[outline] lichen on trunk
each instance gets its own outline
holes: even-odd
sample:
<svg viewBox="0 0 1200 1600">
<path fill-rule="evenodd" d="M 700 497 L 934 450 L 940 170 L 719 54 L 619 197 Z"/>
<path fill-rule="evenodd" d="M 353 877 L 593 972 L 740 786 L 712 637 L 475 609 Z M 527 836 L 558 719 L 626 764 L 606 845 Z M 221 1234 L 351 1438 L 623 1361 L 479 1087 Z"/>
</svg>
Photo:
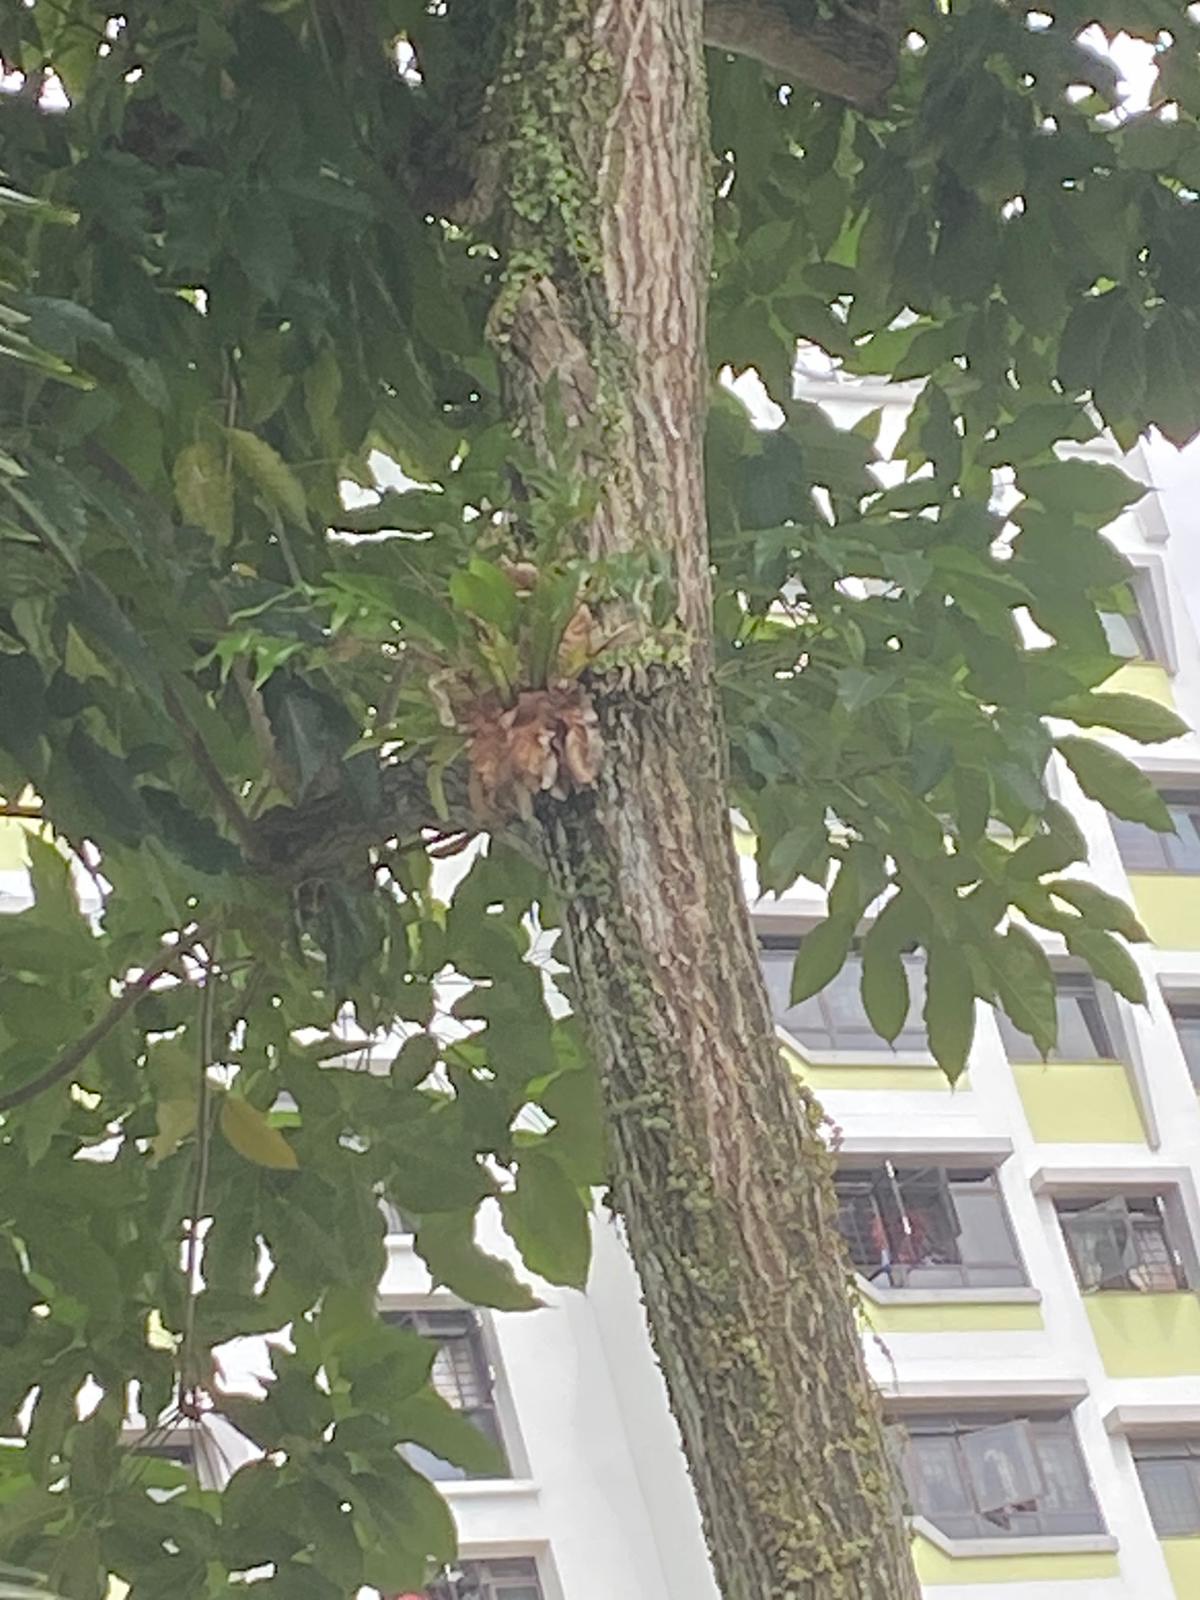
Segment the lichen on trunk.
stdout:
<svg viewBox="0 0 1200 1600">
<path fill-rule="evenodd" d="M 563 904 L 579 1014 L 603 1077 L 614 1157 L 614 1191 L 643 1283 L 651 1329 L 684 1441 L 724 1600 L 915 1600 L 918 1591 L 875 1396 L 867 1379 L 833 1207 L 830 1159 L 819 1133 L 819 1111 L 784 1067 L 773 1032 L 729 828 L 720 719 L 714 691 L 702 459 L 708 388 L 704 341 L 711 203 L 700 0 L 519 0 L 494 112 L 507 129 L 511 203 L 498 215 L 506 272 L 491 323 L 513 424 L 536 449 L 548 439 L 547 398 L 586 442 L 584 462 L 602 489 L 580 543 L 588 559 L 657 549 L 672 565 L 678 617 L 670 649 L 589 681 L 605 755 L 596 785 L 536 805 L 549 864 Z"/>
</svg>

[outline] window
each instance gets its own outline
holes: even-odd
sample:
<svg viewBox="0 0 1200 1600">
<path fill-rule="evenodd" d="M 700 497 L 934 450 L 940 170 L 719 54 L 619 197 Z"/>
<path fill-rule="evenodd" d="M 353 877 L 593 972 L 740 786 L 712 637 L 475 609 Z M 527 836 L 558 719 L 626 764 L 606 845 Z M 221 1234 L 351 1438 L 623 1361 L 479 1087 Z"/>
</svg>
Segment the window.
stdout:
<svg viewBox="0 0 1200 1600">
<path fill-rule="evenodd" d="M 1162 1537 L 1200 1534 L 1200 1439 L 1138 1442 L 1134 1446 L 1134 1459 L 1155 1530 Z"/>
<path fill-rule="evenodd" d="M 1055 978 L 1058 1028 L 1057 1044 L 1048 1058 L 1055 1061 L 1086 1061 L 1117 1058 L 1111 1033 L 1106 1020 L 1104 1001 L 1109 991 L 1098 987 L 1090 977 L 1084 974 L 1062 973 Z M 1032 1039 L 1018 1029 L 998 1007 L 995 1014 L 1007 1055 L 1012 1062 L 1039 1062 L 1041 1058 Z"/>
<path fill-rule="evenodd" d="M 1002 1415 L 914 1418 L 904 1422 L 903 1472 L 912 1507 L 949 1537 L 962 1539 L 1072 1535 L 1104 1532 L 1103 1525 L 1069 1416 L 1023 1418 Z"/>
<path fill-rule="evenodd" d="M 906 1022 L 891 1046 L 872 1029 L 861 998 L 862 959 L 857 953 L 851 953 L 838 975 L 818 993 L 796 1006 L 790 1003 L 792 969 L 800 943 L 795 939 L 764 937 L 760 942 L 760 962 L 775 1020 L 802 1045 L 812 1050 L 877 1053 L 889 1049 L 928 1052 L 927 1036 L 921 1017 L 924 1000 L 924 962 L 916 956 L 905 958 L 910 990 L 910 1007 Z"/>
<path fill-rule="evenodd" d="M 1113 817 L 1111 821 L 1115 840 L 1123 863 L 1129 872 L 1200 873 L 1200 790 L 1164 789 L 1162 795 L 1175 829 L 1175 833 L 1161 833 L 1140 824 Z"/>
<path fill-rule="evenodd" d="M 1102 1291 L 1172 1292 L 1188 1288 L 1186 1274 L 1162 1196 L 1151 1195 L 1074 1198 L 1061 1198 L 1054 1203 L 1079 1285 L 1085 1292 Z"/>
<path fill-rule="evenodd" d="M 1023 1286 L 1027 1281 L 1010 1229 L 995 1173 L 986 1170 L 950 1169 L 935 1166 L 898 1168 L 887 1161 L 877 1166 L 841 1169 L 835 1178 L 839 1205 L 838 1223 L 855 1266 L 872 1284 L 901 1289 Z"/>
<path fill-rule="evenodd" d="M 1175 1026 L 1180 1044 L 1194 1084 L 1200 1091 L 1200 1002 L 1168 1000 L 1168 1007 Z"/>
<path fill-rule="evenodd" d="M 529 1558 L 508 1558 L 483 1561 L 463 1561 L 432 1582 L 422 1596 L 415 1594 L 389 1596 L 386 1600 L 543 1600 L 535 1563 Z"/>
<path fill-rule="evenodd" d="M 1126 609 L 1100 612 L 1099 616 L 1111 653 L 1130 660 L 1155 661 L 1159 655 L 1152 640 L 1148 620 L 1150 609 L 1144 578 L 1139 574 L 1130 583 L 1125 591 L 1128 598 Z"/>
<path fill-rule="evenodd" d="M 492 1374 L 484 1348 L 479 1317 L 471 1311 L 408 1311 L 385 1313 L 383 1320 L 411 1330 L 435 1342 L 439 1348 L 432 1367 L 432 1385 L 439 1395 L 474 1424 L 503 1453 L 503 1443 L 497 1418 Z M 458 1480 L 471 1476 L 466 1470 L 445 1461 L 415 1443 L 404 1445 L 405 1456 L 416 1469 L 434 1481 Z"/>
</svg>

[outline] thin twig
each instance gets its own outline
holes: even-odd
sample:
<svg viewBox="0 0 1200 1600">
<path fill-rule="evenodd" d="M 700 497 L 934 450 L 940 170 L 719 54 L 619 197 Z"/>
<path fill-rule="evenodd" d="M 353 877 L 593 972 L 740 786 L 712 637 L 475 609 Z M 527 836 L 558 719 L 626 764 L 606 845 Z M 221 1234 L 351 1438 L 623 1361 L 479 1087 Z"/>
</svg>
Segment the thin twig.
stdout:
<svg viewBox="0 0 1200 1600">
<path fill-rule="evenodd" d="M 15 804 L 0 804 L 0 818 L 11 818 L 43 821 L 47 820 L 44 812 L 41 807 Z"/>
<path fill-rule="evenodd" d="M 197 1109 L 197 1137 L 195 1171 L 184 1267 L 187 1294 L 184 1332 L 180 1360 L 180 1381 L 184 1407 L 194 1407 L 194 1340 L 198 1293 L 196 1281 L 199 1263 L 200 1233 L 208 1175 L 211 1137 L 210 1114 L 211 1096 L 208 1070 L 212 1060 L 216 982 L 216 950 L 209 952 L 209 959 L 199 997 Z"/>
<path fill-rule="evenodd" d="M 184 942 L 183 938 L 163 951 L 137 978 L 130 981 L 104 1014 L 78 1039 L 64 1049 L 50 1066 L 36 1078 L 0 1096 L 0 1112 L 7 1111 L 34 1098 L 75 1071 L 122 1019 L 144 996 L 152 986 L 201 934 L 198 929 Z"/>
</svg>

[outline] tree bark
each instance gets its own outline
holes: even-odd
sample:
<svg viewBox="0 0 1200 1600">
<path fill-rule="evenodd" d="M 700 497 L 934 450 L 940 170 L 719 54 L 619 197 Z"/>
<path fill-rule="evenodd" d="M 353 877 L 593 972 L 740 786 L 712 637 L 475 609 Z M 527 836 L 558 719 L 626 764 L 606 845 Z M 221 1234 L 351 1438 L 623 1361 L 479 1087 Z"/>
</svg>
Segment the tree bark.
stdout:
<svg viewBox="0 0 1200 1600">
<path fill-rule="evenodd" d="M 510 409 L 518 428 L 550 458 L 556 450 L 551 412 L 577 437 L 603 495 L 580 539 L 592 559 L 657 548 L 673 565 L 678 625 L 635 664 L 590 682 L 604 743 L 604 765 L 595 787 L 537 806 L 548 858 L 565 910 L 576 1006 L 602 1073 L 613 1147 L 615 1193 L 644 1287 L 651 1328 L 685 1446 L 724 1600 L 914 1600 L 919 1593 L 875 1394 L 866 1375 L 817 1107 L 785 1068 L 773 1030 L 732 842 L 714 681 L 701 449 L 709 391 L 704 342 L 711 201 L 700 0 L 519 0 L 500 92 L 507 97 L 510 202 L 505 221 L 507 278 L 492 318 Z"/>
</svg>

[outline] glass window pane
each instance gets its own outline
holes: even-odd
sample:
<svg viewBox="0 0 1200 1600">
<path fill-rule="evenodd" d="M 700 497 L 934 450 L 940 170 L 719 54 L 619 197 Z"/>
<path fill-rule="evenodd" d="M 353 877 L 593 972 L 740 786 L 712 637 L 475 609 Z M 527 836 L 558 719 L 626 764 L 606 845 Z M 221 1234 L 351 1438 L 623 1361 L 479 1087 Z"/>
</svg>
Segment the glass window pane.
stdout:
<svg viewBox="0 0 1200 1600">
<path fill-rule="evenodd" d="M 1079 1285 L 1086 1291 L 1135 1291 L 1145 1293 L 1173 1292 L 1187 1286 L 1160 1203 L 1155 1197 L 1137 1196 L 1131 1198 L 1112 1196 L 1094 1201 L 1059 1201 L 1056 1206 Z"/>
<path fill-rule="evenodd" d="M 524 1558 L 486 1561 L 463 1561 L 431 1584 L 425 1592 L 424 1600 L 543 1600 L 534 1561 Z M 423 1600 L 419 1595 L 400 1595 L 391 1600 Z"/>
<path fill-rule="evenodd" d="M 960 1259 L 970 1270 L 968 1281 L 973 1286 L 1023 1285 L 1025 1278 L 996 1179 L 992 1176 L 975 1180 L 959 1178 L 951 1174 L 951 1191 L 958 1223 L 958 1243 Z"/>
<path fill-rule="evenodd" d="M 1038 1460 L 1046 1485 L 1037 1507 L 1047 1533 L 1071 1534 L 1097 1531 L 1101 1525 L 1088 1477 L 1073 1429 L 1069 1424 L 1036 1422 L 1032 1425 Z"/>
<path fill-rule="evenodd" d="M 1079 1284 L 1084 1290 L 1125 1289 L 1130 1287 L 1130 1274 L 1137 1261 L 1132 1229 L 1123 1199 L 1109 1198 L 1085 1205 L 1072 1204 L 1058 1206 L 1062 1227 Z"/>
<path fill-rule="evenodd" d="M 906 1480 L 914 1509 L 940 1525 L 947 1515 L 962 1514 L 971 1515 L 975 1508 L 954 1437 L 913 1435 L 906 1457 Z"/>
<path fill-rule="evenodd" d="M 1110 651 L 1115 655 L 1128 659 L 1152 659 L 1141 615 L 1136 612 L 1126 613 L 1111 611 L 1101 611 L 1099 615 Z"/>
<path fill-rule="evenodd" d="M 1169 870 L 1171 865 L 1167 851 L 1166 836 L 1141 824 L 1110 816 L 1113 835 L 1122 861 L 1128 872 Z"/>
<path fill-rule="evenodd" d="M 1171 870 L 1179 872 L 1200 873 L 1200 797 L 1192 794 L 1166 794 L 1168 808 L 1177 833 L 1173 836 L 1164 834 L 1166 852 Z"/>
<path fill-rule="evenodd" d="M 1137 1459 L 1136 1464 L 1148 1507 L 1156 1531 L 1162 1538 L 1200 1533 L 1200 1472 L 1194 1459 L 1182 1457 L 1176 1459 Z"/>
<path fill-rule="evenodd" d="M 1162 834 L 1138 824 L 1111 818 L 1114 838 L 1123 862 L 1129 871 L 1166 871 L 1182 873 L 1200 873 L 1200 794 L 1194 791 L 1164 790 L 1163 795 L 1175 829 L 1173 834 Z"/>
<path fill-rule="evenodd" d="M 962 1435 L 961 1446 L 970 1474 L 978 1510 L 987 1513 L 1013 1508 L 1036 1501 L 1043 1492 L 1044 1484 L 1027 1423 L 1014 1421 L 973 1430 Z"/>
</svg>

